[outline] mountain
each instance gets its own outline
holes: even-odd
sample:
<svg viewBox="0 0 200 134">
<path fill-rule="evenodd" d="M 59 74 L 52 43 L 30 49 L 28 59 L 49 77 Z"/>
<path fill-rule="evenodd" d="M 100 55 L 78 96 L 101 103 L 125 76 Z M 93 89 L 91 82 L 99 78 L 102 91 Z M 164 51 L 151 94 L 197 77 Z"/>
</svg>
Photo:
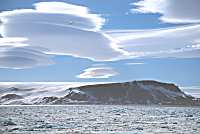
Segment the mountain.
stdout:
<svg viewBox="0 0 200 134">
<path fill-rule="evenodd" d="M 12 104 L 16 102 L 18 104 L 37 104 L 39 105 L 44 104 L 48 104 L 52 105 L 56 104 L 60 105 L 71 104 L 118 104 L 122 105 L 131 104 L 154 105 L 175 105 L 192 106 L 196 106 L 196 105 L 200 106 L 200 100 L 186 94 L 180 90 L 178 86 L 170 83 L 164 83 L 148 80 L 143 81 L 136 81 L 120 83 L 99 84 L 93 85 L 88 85 L 77 87 L 69 88 L 65 90 L 65 94 L 62 96 L 53 96 L 37 97 L 33 98 L 26 103 L 23 100 L 23 96 L 14 96 L 13 98 L 15 101 L 10 104 Z M 0 104 L 4 98 L 5 101 L 6 96 L 1 96 Z M 4 102 L 4 104 L 9 104 Z"/>
<path fill-rule="evenodd" d="M 197 105 L 198 103 L 195 99 L 194 97 L 187 95 L 183 92 L 175 85 L 173 84 L 163 83 L 155 81 L 132 81 L 134 82 L 117 83 L 103 84 L 91 85 L 83 86 L 75 88 L 70 88 L 70 93 L 63 97 L 62 99 L 64 98 L 68 98 L 68 99 L 81 101 L 90 104 L 148 104 L 169 105 Z"/>
</svg>

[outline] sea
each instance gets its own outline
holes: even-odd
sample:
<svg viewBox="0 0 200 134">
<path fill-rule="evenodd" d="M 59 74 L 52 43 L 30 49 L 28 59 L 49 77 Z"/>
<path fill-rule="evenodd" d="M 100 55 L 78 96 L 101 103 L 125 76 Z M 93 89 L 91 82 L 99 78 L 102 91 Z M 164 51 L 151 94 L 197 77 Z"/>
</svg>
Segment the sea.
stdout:
<svg viewBox="0 0 200 134">
<path fill-rule="evenodd" d="M 0 134 L 80 134 L 146 134 L 200 134 L 200 107 L 176 107 L 158 106 L 124 105 L 63 105 L 65 106 L 57 105 L 55 106 L 51 105 L 35 106 L 37 105 L 17 106 L 11 105 L 13 106 L 0 105 Z"/>
</svg>

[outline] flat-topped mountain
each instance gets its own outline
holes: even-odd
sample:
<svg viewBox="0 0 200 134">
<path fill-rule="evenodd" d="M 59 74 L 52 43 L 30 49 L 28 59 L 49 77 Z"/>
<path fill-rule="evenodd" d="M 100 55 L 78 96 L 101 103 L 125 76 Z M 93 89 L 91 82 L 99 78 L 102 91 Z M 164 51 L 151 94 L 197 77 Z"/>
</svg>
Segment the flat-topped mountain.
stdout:
<svg viewBox="0 0 200 134">
<path fill-rule="evenodd" d="M 57 105 L 73 104 L 122 104 L 126 105 L 127 104 L 156 105 L 182 105 L 189 106 L 200 105 L 200 100 L 193 97 L 184 93 L 184 92 L 180 90 L 178 86 L 170 83 L 163 83 L 155 81 L 149 80 L 142 81 L 136 81 L 120 83 L 97 84 L 95 85 L 87 85 L 73 88 L 69 88 L 64 91 L 62 96 L 52 96 L 52 94 L 48 96 L 42 97 L 39 96 L 35 97 L 29 97 L 32 98 L 28 100 L 27 97 L 30 93 L 25 95 L 21 97 L 14 97 L 11 104 L 14 104 L 16 102 L 22 104 L 59 104 Z M 9 96 L 9 103 L 7 103 L 4 101 L 0 101 L 5 103 L 3 104 L 9 104 L 11 102 Z M 0 100 L 5 99 L 6 96 L 1 96 Z M 40 95 L 41 91 L 36 94 Z M 35 90 L 31 90 L 32 93 Z M 23 97 L 26 98 L 23 101 Z M 16 93 L 17 96 L 17 92 Z"/>
<path fill-rule="evenodd" d="M 196 105 L 197 102 L 196 102 L 194 97 L 187 95 L 183 92 L 175 85 L 173 84 L 163 83 L 155 81 L 132 81 L 134 82 L 116 83 L 105 84 L 89 85 L 83 86 L 75 88 L 71 88 L 69 89 L 71 92 L 63 98 L 68 98 L 72 100 L 79 100 L 84 101 L 90 104 L 90 103 L 111 104 L 149 104 L 170 105 Z"/>
</svg>

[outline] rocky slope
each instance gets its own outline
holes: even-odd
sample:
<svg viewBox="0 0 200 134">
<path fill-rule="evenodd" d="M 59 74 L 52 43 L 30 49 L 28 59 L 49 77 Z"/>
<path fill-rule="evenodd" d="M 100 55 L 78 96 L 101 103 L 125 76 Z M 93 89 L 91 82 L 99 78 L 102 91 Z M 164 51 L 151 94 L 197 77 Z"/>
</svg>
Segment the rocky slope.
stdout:
<svg viewBox="0 0 200 134">
<path fill-rule="evenodd" d="M 131 81 L 133 82 L 117 83 L 103 84 L 89 85 L 66 89 L 64 96 L 60 97 L 53 96 L 41 97 L 32 98 L 32 100 L 29 100 L 28 103 L 23 101 L 23 96 L 15 95 L 12 94 L 8 95 L 9 99 L 7 99 L 5 95 L 0 97 L 0 103 L 3 104 L 57 104 L 61 105 L 68 104 L 130 104 L 159 105 L 183 105 L 187 106 L 200 105 L 200 100 L 186 94 L 180 90 L 177 86 L 173 84 L 163 83 L 155 81 Z M 13 96 L 14 101 L 10 101 L 10 96 Z M 5 100 L 9 100 L 9 101 L 5 102 Z"/>
</svg>

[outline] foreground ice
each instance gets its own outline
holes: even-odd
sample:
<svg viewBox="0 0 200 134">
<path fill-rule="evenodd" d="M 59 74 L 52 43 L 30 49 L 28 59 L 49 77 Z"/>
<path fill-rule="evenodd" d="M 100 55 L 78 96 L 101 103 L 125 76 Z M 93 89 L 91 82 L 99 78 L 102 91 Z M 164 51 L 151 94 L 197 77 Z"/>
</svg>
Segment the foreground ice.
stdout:
<svg viewBox="0 0 200 134">
<path fill-rule="evenodd" d="M 0 106 L 0 133 L 7 133 L 18 134 L 16 133 L 40 134 L 71 133 L 91 133 L 108 134 L 143 133 L 151 134 L 158 133 L 156 134 L 165 133 L 198 134 L 200 133 L 200 107 L 169 107 L 147 106 L 132 106 L 110 105 L 71 105 L 67 106 Z"/>
</svg>

